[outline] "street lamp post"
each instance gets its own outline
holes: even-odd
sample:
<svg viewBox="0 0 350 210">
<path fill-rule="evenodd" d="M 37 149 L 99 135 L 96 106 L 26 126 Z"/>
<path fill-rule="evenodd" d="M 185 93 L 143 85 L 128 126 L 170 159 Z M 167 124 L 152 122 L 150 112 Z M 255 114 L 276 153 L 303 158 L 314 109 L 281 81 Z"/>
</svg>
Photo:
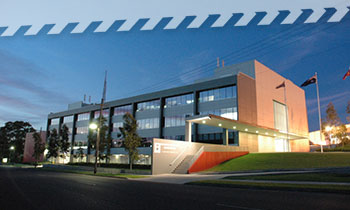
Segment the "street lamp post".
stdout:
<svg viewBox="0 0 350 210">
<path fill-rule="evenodd" d="M 13 155 L 15 148 L 16 147 L 12 146 L 8 149 L 10 149 L 10 159 L 9 157 L 10 161 L 8 162 L 12 162 L 13 160 L 13 156 L 15 155 Z"/>
</svg>

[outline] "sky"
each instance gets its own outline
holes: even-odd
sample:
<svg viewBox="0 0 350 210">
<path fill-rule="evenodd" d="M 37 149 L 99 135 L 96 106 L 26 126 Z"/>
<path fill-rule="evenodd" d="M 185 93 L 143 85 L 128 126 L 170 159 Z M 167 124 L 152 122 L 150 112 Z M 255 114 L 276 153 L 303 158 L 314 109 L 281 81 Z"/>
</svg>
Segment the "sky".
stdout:
<svg viewBox="0 0 350 210">
<path fill-rule="evenodd" d="M 211 24 L 218 19 L 219 15 L 211 15 L 200 28 L 186 28 L 194 20 L 194 16 L 186 17 L 176 29 L 168 30 L 163 29 L 172 18 L 163 18 L 156 26 L 154 30 L 145 31 L 139 30 L 147 23 L 146 19 L 138 20 L 130 31 L 117 31 L 124 21 L 117 21 L 105 32 L 98 33 L 94 32 L 101 22 L 91 23 L 84 33 L 74 34 L 70 33 L 77 24 L 73 23 L 67 25 L 60 34 L 46 34 L 54 25 L 46 25 L 37 35 L 23 36 L 30 26 L 23 26 L 12 36 L 0 37 L 0 126 L 9 121 L 21 120 L 30 122 L 36 129 L 46 128 L 47 116 L 50 112 L 57 112 L 66 110 L 69 103 L 83 100 L 85 94 L 92 97 L 92 103 L 98 103 L 102 95 L 104 72 L 108 71 L 107 92 L 107 101 L 179 86 L 213 75 L 216 64 L 216 58 L 220 57 L 228 65 L 255 59 L 299 85 L 318 72 L 322 118 L 325 118 L 326 107 L 329 102 L 333 103 L 342 121 L 346 122 L 346 107 L 350 97 L 350 77 L 343 82 L 342 77 L 350 67 L 350 12 L 340 22 L 328 23 L 327 21 L 335 11 L 329 8 L 317 23 L 303 23 L 311 16 L 312 10 L 305 10 L 295 23 L 284 25 L 280 24 L 287 16 L 289 12 L 281 12 L 270 25 L 256 25 L 266 15 L 259 12 L 247 26 L 233 26 L 243 15 L 236 14 L 221 28 L 210 28 Z M 310 132 L 318 129 L 318 116 L 315 84 L 305 88 Z M 6 28 L 0 28 L 0 35 Z"/>
</svg>

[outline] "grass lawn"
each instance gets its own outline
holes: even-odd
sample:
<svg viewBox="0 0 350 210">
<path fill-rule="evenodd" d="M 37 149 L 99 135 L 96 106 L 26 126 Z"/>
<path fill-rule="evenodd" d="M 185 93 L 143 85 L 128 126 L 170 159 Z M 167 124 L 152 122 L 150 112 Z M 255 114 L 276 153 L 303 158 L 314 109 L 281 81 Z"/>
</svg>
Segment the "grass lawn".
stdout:
<svg viewBox="0 0 350 210">
<path fill-rule="evenodd" d="M 325 182 L 342 182 L 346 183 L 346 182 L 350 183 L 350 174 L 334 173 L 304 173 L 300 174 L 279 174 L 273 175 L 241 176 L 232 176 L 224 178 L 225 179 L 233 180 L 237 179 L 242 180 L 263 180 L 284 181 L 304 181 Z"/>
<path fill-rule="evenodd" d="M 212 168 L 207 171 L 225 172 L 236 171 L 261 170 L 286 169 L 318 168 L 337 167 L 350 167 L 350 153 L 253 153 L 234 159 L 230 160 Z"/>
<path fill-rule="evenodd" d="M 287 190 L 300 191 L 323 192 L 347 193 L 350 193 L 350 188 L 349 186 L 337 185 L 315 185 L 295 184 L 273 183 L 257 183 L 245 182 L 241 182 L 230 180 L 203 180 L 205 181 L 200 181 L 188 183 L 188 184 L 192 185 L 213 186 L 221 187 L 244 188 L 260 189 L 277 190 Z"/>
</svg>

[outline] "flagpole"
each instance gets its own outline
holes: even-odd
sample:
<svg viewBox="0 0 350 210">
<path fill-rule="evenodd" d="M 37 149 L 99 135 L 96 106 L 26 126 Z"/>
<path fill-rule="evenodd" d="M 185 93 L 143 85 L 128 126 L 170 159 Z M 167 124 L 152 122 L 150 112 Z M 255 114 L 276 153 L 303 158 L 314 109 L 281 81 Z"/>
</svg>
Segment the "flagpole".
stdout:
<svg viewBox="0 0 350 210">
<path fill-rule="evenodd" d="M 288 153 L 289 151 L 289 123 L 288 108 L 287 102 L 286 91 L 286 83 L 284 80 L 284 99 L 286 110 L 286 123 L 287 135 L 288 149 Z"/>
<path fill-rule="evenodd" d="M 322 133 L 321 115 L 320 106 L 319 92 L 318 81 L 318 77 L 317 72 L 315 72 L 316 78 L 316 86 L 317 94 L 318 110 L 319 118 L 320 134 L 320 139 L 321 153 L 323 153 L 323 148 Z"/>
</svg>

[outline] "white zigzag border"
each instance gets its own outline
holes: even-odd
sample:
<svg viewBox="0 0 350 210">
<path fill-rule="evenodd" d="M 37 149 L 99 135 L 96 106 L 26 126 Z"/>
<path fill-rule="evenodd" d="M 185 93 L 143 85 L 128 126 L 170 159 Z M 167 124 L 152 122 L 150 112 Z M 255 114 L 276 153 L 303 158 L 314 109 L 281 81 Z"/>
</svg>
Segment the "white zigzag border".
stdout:
<svg viewBox="0 0 350 210">
<path fill-rule="evenodd" d="M 327 8 L 333 8 L 337 11 L 328 19 L 328 22 L 338 22 L 342 20 L 349 11 L 350 0 L 295 0 L 281 3 L 285 0 L 223 0 L 219 1 L 209 0 L 191 0 L 191 2 L 184 0 L 171 1 L 159 0 L 106 0 L 102 1 L 98 0 L 77 0 L 73 1 L 69 0 L 52 1 L 42 0 L 21 0 L 21 7 L 18 9 L 18 1 L 8 0 L 2 0 L 0 7 L 7 12 L 0 13 L 0 28 L 7 27 L 0 36 L 12 36 L 23 26 L 30 26 L 24 35 L 37 35 L 45 25 L 54 24 L 54 26 L 49 30 L 48 34 L 60 34 L 69 23 L 78 23 L 70 33 L 83 33 L 89 26 L 92 22 L 101 22 L 93 32 L 106 32 L 116 20 L 126 20 L 116 31 L 129 31 L 136 23 L 139 19 L 149 19 L 140 30 L 153 30 L 162 19 L 172 17 L 163 30 L 176 29 L 187 16 L 195 16 L 195 18 L 186 28 L 199 28 L 209 17 L 209 15 L 221 15 L 210 27 L 221 27 L 225 26 L 235 13 L 244 14 L 233 26 L 247 26 L 257 13 L 262 12 L 267 13 L 257 25 L 268 25 L 272 23 L 282 11 L 289 11 L 290 13 L 280 24 L 293 24 L 302 14 L 304 9 L 310 9 L 314 12 L 306 19 L 305 23 L 316 23 L 325 13 Z M 45 9 L 45 11 L 40 11 L 40 8 Z"/>
</svg>

